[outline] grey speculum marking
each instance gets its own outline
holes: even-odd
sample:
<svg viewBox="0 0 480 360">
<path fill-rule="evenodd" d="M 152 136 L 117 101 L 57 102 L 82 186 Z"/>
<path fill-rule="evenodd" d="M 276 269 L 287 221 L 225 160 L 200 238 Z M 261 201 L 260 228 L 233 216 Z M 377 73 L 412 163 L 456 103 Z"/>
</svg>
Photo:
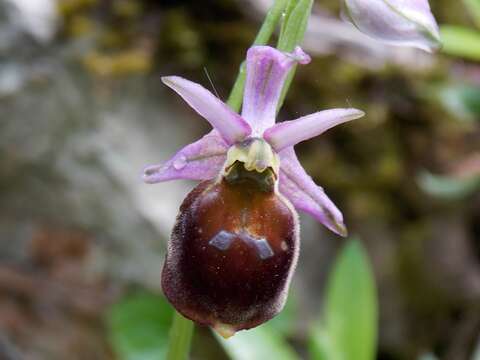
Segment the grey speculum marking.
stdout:
<svg viewBox="0 0 480 360">
<path fill-rule="evenodd" d="M 211 245 L 222 251 L 228 250 L 228 249 L 233 241 L 235 239 L 236 235 L 227 231 L 222 230 L 218 233 L 209 241 L 209 245 Z"/>
<path fill-rule="evenodd" d="M 274 255 L 273 251 L 270 246 L 268 242 L 265 238 L 259 238 L 261 239 L 253 240 L 252 243 L 256 248 L 258 254 L 262 260 L 268 259 Z"/>
<path fill-rule="evenodd" d="M 265 260 L 273 256 L 274 252 L 269 244 L 267 239 L 255 237 L 248 233 L 244 232 L 237 234 L 223 230 L 218 233 L 209 241 L 209 245 L 213 246 L 219 250 L 224 251 L 228 250 L 234 240 L 238 238 L 247 244 L 255 249 L 260 259 Z"/>
</svg>

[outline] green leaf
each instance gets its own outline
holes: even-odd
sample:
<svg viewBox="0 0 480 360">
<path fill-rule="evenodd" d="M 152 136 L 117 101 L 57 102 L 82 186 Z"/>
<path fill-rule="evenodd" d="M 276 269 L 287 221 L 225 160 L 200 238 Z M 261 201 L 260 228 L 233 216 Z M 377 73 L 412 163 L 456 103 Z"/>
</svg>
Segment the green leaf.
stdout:
<svg viewBox="0 0 480 360">
<path fill-rule="evenodd" d="M 474 192 L 480 188 L 480 176 L 475 176 L 468 178 L 462 179 L 445 176 L 431 174 L 430 172 L 424 171 L 418 177 L 418 181 L 419 185 L 423 191 L 432 196 L 447 200 L 454 200 L 463 199 L 474 193 Z"/>
<path fill-rule="evenodd" d="M 463 0 L 464 3 L 467 8 L 469 15 L 471 15 L 472 19 L 474 20 L 477 27 L 480 27 L 480 0 Z"/>
<path fill-rule="evenodd" d="M 327 333 L 318 326 L 313 329 L 312 333 L 310 336 L 309 346 L 310 358 L 314 360 L 344 360 L 340 358 L 341 354 L 332 349 L 332 339 L 329 338 Z"/>
<path fill-rule="evenodd" d="M 359 240 L 352 240 L 345 246 L 336 262 L 329 278 L 322 321 L 313 329 L 310 349 L 312 353 L 312 358 L 316 360 L 374 360 L 376 352 L 378 312 L 377 306 L 376 288 L 373 273 L 366 253 Z"/>
<path fill-rule="evenodd" d="M 163 297 L 143 292 L 129 296 L 111 307 L 107 314 L 107 324 L 109 332 L 109 338 L 112 346 L 119 359 L 126 360 L 152 360 L 165 359 L 168 345 L 168 336 L 173 314 L 171 307 Z"/>
<path fill-rule="evenodd" d="M 480 61 L 480 32 L 468 28 L 450 25 L 443 25 L 440 30 L 443 46 L 442 51 L 447 54 L 472 60 Z"/>
<path fill-rule="evenodd" d="M 441 102 L 455 117 L 470 121 L 474 121 L 480 119 L 480 87 L 467 84 L 449 84 L 440 88 L 438 92 L 438 97 Z"/>
<path fill-rule="evenodd" d="M 266 360 L 270 359 L 281 360 L 299 360 L 298 356 L 292 348 L 286 343 L 281 335 L 276 331 L 274 327 L 267 323 L 251 330 L 243 331 L 239 332 L 232 337 L 226 340 L 217 335 L 216 336 L 223 347 L 232 360 Z"/>
</svg>

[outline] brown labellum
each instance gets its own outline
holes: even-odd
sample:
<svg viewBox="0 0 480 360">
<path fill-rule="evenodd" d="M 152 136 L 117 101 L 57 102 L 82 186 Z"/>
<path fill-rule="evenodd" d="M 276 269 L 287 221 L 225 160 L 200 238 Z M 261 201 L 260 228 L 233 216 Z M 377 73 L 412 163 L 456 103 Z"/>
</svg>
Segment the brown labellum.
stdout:
<svg viewBox="0 0 480 360">
<path fill-rule="evenodd" d="M 202 182 L 184 200 L 169 243 L 167 256 L 162 275 L 162 287 L 167 298 L 180 313 L 198 323 L 211 326 L 225 336 L 233 335 L 236 331 L 257 326 L 275 316 L 284 306 L 291 276 L 295 267 L 299 250 L 297 215 L 290 203 L 275 191 L 275 176 L 270 168 L 261 173 L 245 170 L 242 163 L 236 162 L 225 178 Z"/>
</svg>

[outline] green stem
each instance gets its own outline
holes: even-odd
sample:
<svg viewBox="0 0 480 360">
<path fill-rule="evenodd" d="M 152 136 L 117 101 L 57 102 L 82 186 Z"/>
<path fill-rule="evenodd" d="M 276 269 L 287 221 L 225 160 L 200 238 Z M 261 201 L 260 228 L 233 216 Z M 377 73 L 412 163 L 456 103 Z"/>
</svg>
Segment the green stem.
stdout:
<svg viewBox="0 0 480 360">
<path fill-rule="evenodd" d="M 274 4 L 268 12 L 264 21 L 257 35 L 253 45 L 264 45 L 268 43 L 277 25 L 281 18 L 287 4 L 287 0 L 276 0 Z M 238 75 L 227 102 L 232 109 L 237 112 L 239 111 L 242 104 L 246 77 L 245 62 L 241 64 Z"/>
<path fill-rule="evenodd" d="M 288 5 L 288 17 L 283 26 L 281 35 L 278 42 L 277 48 L 282 51 L 287 52 L 292 52 L 298 44 L 299 45 L 303 41 L 313 6 L 313 0 L 292 0 Z M 289 73 L 285 82 L 277 107 L 277 113 L 282 106 L 295 74 L 297 66 L 295 65 Z"/>
<path fill-rule="evenodd" d="M 190 349 L 191 338 L 193 334 L 194 326 L 193 322 L 187 319 L 177 312 L 175 312 L 173 322 L 172 328 L 170 330 L 169 340 L 169 344 L 167 356 L 167 360 L 187 360 Z"/>
<path fill-rule="evenodd" d="M 283 18 L 282 19 L 281 29 L 280 31 L 279 42 L 280 44 L 280 39 L 283 39 L 285 35 L 286 27 L 291 15 L 298 2 L 298 0 L 289 0 L 287 5 L 286 6 Z"/>
<path fill-rule="evenodd" d="M 235 112 L 239 112 L 242 104 L 246 78 L 246 69 L 245 62 L 242 62 L 235 82 L 228 98 L 227 103 Z"/>
</svg>

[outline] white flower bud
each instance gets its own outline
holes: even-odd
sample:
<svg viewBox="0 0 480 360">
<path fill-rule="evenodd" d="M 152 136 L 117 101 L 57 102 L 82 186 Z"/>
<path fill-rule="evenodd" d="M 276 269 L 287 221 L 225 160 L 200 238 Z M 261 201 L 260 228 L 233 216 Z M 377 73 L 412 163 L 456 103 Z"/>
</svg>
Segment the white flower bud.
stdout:
<svg viewBox="0 0 480 360">
<path fill-rule="evenodd" d="M 344 15 L 350 21 L 362 32 L 374 38 L 393 45 L 408 46 L 413 46 L 431 52 L 437 49 L 441 46 L 440 37 L 438 27 L 427 0 L 344 0 Z"/>
</svg>

